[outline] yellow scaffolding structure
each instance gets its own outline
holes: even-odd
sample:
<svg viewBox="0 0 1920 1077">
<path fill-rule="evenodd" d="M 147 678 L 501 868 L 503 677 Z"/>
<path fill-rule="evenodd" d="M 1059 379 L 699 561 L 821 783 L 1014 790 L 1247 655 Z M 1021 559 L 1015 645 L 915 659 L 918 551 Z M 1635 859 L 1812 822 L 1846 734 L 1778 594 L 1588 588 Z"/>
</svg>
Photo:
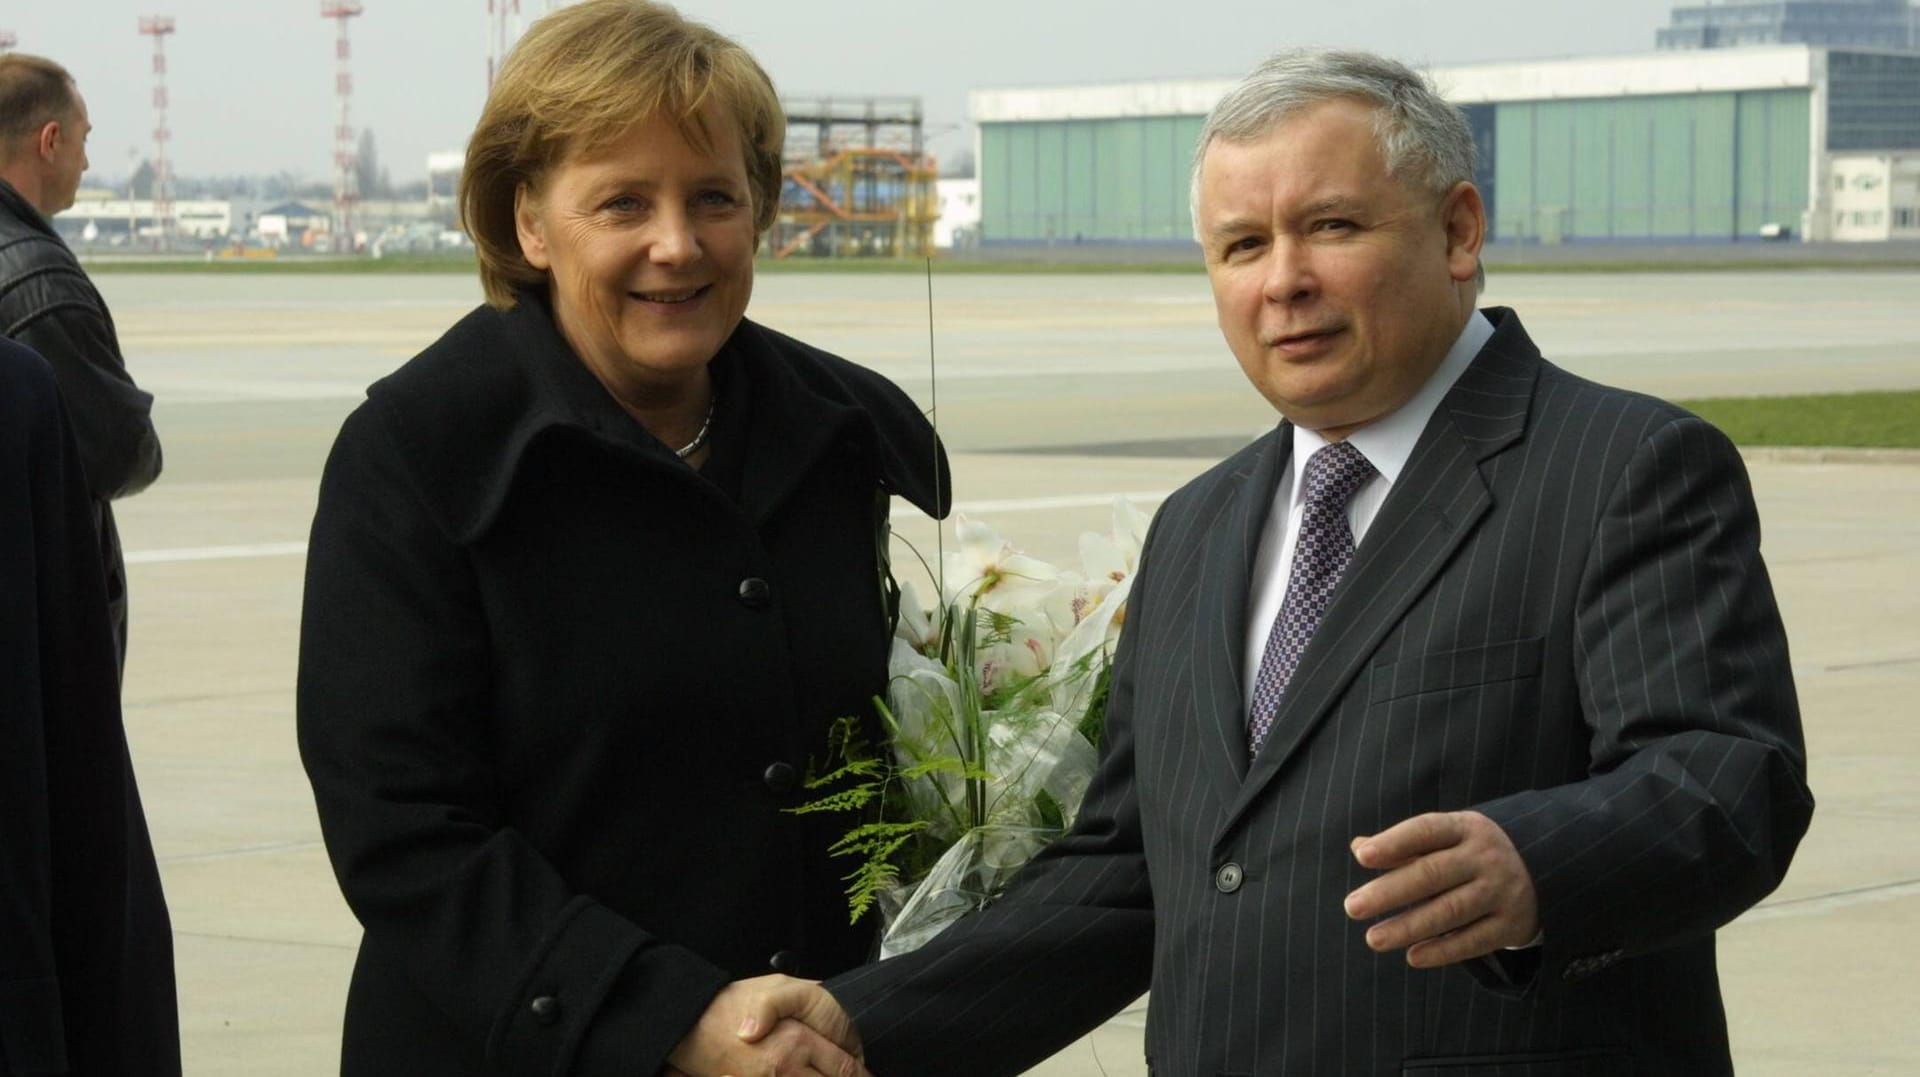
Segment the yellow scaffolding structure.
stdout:
<svg viewBox="0 0 1920 1077">
<path fill-rule="evenodd" d="M 821 97 L 782 99 L 787 125 L 787 151 L 780 213 L 767 240 L 773 257 L 924 257 L 932 251 L 932 229 L 939 211 L 936 162 L 924 153 L 924 110 L 919 97 L 866 97 L 847 98 Z"/>
<path fill-rule="evenodd" d="M 931 254 L 933 226 L 939 211 L 936 188 L 937 166 L 933 158 L 885 148 L 854 147 L 842 149 L 823 159 L 791 165 L 785 170 L 781 211 L 768 242 L 775 258 L 797 256 L 922 258 Z"/>
</svg>

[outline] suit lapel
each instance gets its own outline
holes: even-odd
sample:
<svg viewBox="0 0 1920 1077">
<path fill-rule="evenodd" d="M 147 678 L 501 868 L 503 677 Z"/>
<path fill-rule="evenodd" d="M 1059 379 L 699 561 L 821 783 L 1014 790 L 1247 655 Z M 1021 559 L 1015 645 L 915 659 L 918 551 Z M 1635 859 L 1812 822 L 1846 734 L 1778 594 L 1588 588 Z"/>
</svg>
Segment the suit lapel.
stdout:
<svg viewBox="0 0 1920 1077">
<path fill-rule="evenodd" d="M 1496 333 L 1448 393 L 1423 432 L 1408 463 L 1361 542 L 1327 612 L 1304 653 L 1274 723 L 1270 738 L 1253 762 L 1217 835 L 1224 837 L 1330 713 L 1373 653 L 1418 597 L 1428 589 L 1493 504 L 1478 464 L 1522 437 L 1539 357 L 1511 312 L 1494 309 Z"/>
<path fill-rule="evenodd" d="M 1252 570 L 1282 468 L 1287 466 L 1292 438 L 1290 425 L 1284 423 L 1262 441 L 1243 467 L 1229 477 L 1228 505 L 1203 537 L 1193 661 L 1197 713 L 1210 728 L 1205 731 L 1204 767 L 1209 786 L 1224 791 L 1223 806 L 1245 779 L 1248 763 L 1244 709 L 1246 623 Z"/>
</svg>

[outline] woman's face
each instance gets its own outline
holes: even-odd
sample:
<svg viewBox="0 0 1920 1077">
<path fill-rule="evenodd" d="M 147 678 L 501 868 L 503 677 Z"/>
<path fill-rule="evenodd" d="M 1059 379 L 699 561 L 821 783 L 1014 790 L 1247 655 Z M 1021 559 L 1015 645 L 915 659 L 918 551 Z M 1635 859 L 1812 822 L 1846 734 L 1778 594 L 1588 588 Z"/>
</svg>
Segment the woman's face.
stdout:
<svg viewBox="0 0 1920 1077">
<path fill-rule="evenodd" d="M 624 404 L 642 404 L 657 394 L 676 395 L 701 372 L 742 319 L 751 294 L 756 239 L 751 189 L 736 126 L 716 109 L 705 117 L 712 144 L 707 152 L 689 145 L 672 122 L 659 115 L 642 120 L 615 139 L 568 156 L 550 169 L 537 188 L 522 187 L 516 197 L 516 227 L 527 262 L 550 275 L 552 308 L 560 331 L 586 365 Z"/>
</svg>

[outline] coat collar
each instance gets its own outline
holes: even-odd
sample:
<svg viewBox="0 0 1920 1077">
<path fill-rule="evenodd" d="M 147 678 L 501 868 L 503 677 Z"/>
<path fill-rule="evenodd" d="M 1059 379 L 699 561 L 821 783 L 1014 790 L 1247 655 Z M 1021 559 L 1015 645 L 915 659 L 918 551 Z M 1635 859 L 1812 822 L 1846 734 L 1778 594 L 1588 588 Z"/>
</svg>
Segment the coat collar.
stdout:
<svg viewBox="0 0 1920 1077">
<path fill-rule="evenodd" d="M 456 541 L 471 542 L 487 532 L 506 501 L 521 463 L 533 446 L 547 438 L 583 438 L 636 467 L 656 469 L 705 485 L 701 479 L 626 414 L 562 339 L 542 297 L 524 292 L 510 311 L 481 307 L 464 318 L 433 346 L 369 390 L 369 398 L 383 403 L 421 491 Z M 946 461 L 929 425 L 905 394 L 876 374 L 743 319 L 714 361 L 731 363 L 734 376 L 750 380 L 753 403 L 741 508 L 757 522 L 779 508 L 810 467 L 838 445 L 851 456 L 871 457 L 877 483 L 937 517 L 951 502 Z"/>
<path fill-rule="evenodd" d="M 1215 836 L 1222 841 L 1328 714 L 1396 623 L 1434 580 L 1494 503 L 1480 470 L 1480 464 L 1523 439 L 1541 357 L 1511 309 L 1486 309 L 1496 332 L 1452 388 L 1426 426 L 1403 473 L 1372 523 L 1301 661 L 1274 724 L 1271 738 L 1251 764 L 1235 763 L 1235 773 L 1245 773 Z M 1245 761 L 1245 715 L 1239 706 L 1214 708 L 1215 738 L 1234 746 Z M 1242 611 L 1233 629 L 1242 633 L 1252 555 L 1226 601 Z M 1292 439 L 1284 422 L 1271 452 L 1283 467 Z M 1253 511 L 1262 523 L 1274 488 L 1268 482 Z M 1242 652 L 1235 639 L 1221 649 L 1231 659 Z M 1234 684 L 1244 683 L 1236 667 Z"/>
<path fill-rule="evenodd" d="M 8 216 L 15 218 L 24 225 L 58 241 L 58 234 L 52 227 L 48 219 L 7 181 L 0 179 L 0 208 Z"/>
<path fill-rule="evenodd" d="M 0 225 L 11 224 L 0 237 L 8 247 L 17 242 L 41 241 L 35 249 L 43 251 L 57 250 L 58 254 L 50 256 L 62 262 L 70 263 L 77 268 L 78 264 L 66 242 L 53 226 L 50 220 L 5 180 L 0 180 Z"/>
</svg>

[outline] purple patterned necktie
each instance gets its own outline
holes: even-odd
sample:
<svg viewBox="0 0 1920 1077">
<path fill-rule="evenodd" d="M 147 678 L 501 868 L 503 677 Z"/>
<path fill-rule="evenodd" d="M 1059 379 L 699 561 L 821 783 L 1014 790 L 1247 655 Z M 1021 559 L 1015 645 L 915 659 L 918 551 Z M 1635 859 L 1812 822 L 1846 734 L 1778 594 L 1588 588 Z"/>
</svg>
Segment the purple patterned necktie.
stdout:
<svg viewBox="0 0 1920 1077">
<path fill-rule="evenodd" d="M 1308 460 L 1304 471 L 1305 505 L 1282 606 L 1272 625 L 1255 684 L 1249 716 L 1249 752 L 1256 755 L 1267 738 L 1289 682 L 1308 643 L 1329 606 L 1331 597 L 1356 548 L 1347 519 L 1347 506 L 1357 489 L 1376 473 L 1372 464 L 1347 441 L 1325 445 Z"/>
</svg>

